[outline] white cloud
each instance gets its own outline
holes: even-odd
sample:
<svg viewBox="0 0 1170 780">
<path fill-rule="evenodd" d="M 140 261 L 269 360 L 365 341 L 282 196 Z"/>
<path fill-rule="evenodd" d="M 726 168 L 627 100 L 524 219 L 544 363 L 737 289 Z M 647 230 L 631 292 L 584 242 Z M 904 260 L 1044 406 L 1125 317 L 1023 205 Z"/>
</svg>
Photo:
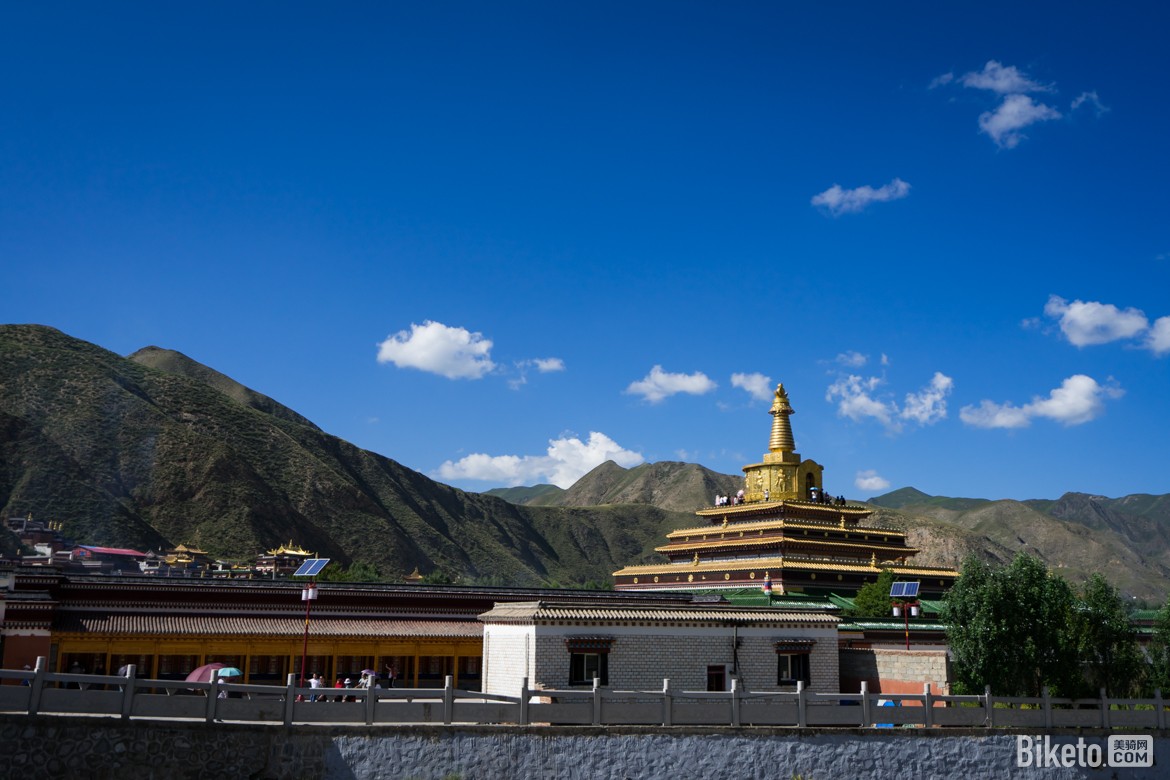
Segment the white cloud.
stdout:
<svg viewBox="0 0 1170 780">
<path fill-rule="evenodd" d="M 835 359 L 838 364 L 852 368 L 859 368 L 865 365 L 868 361 L 867 356 L 855 351 L 849 351 L 838 355 Z"/>
<path fill-rule="evenodd" d="M 1070 110 L 1076 110 L 1087 103 L 1093 107 L 1097 116 L 1107 113 L 1110 109 L 1102 104 L 1099 99 L 1096 91 L 1086 91 L 1073 100 L 1070 106 Z"/>
<path fill-rule="evenodd" d="M 847 190 L 836 184 L 811 199 L 812 205 L 822 207 L 834 216 L 863 211 L 870 203 L 891 201 L 907 197 L 911 188 L 910 184 L 896 177 L 888 184 L 876 189 L 867 185 Z"/>
<path fill-rule="evenodd" d="M 490 358 L 492 342 L 479 334 L 460 327 L 450 327 L 438 322 L 426 321 L 422 325 L 412 324 L 410 332 L 400 331 L 379 344 L 377 359 L 379 363 L 392 363 L 400 368 L 413 368 L 443 376 L 450 379 L 478 379 L 494 369 L 495 365 Z"/>
<path fill-rule="evenodd" d="M 854 484 L 857 489 L 864 491 L 879 491 L 888 489 L 890 485 L 889 481 L 882 477 L 874 470 L 865 470 L 857 472 Z"/>
<path fill-rule="evenodd" d="M 872 394 L 883 382 L 879 377 L 866 378 L 855 375 L 849 375 L 833 383 L 827 390 L 826 400 L 830 402 L 836 401 L 838 415 L 860 422 L 866 418 L 876 419 L 892 432 L 900 431 L 900 425 L 895 418 L 898 412 L 895 404 L 878 400 Z"/>
<path fill-rule="evenodd" d="M 1134 308 L 1122 310 L 1111 304 L 1076 300 L 1070 303 L 1058 296 L 1051 295 L 1044 309 L 1046 315 L 1059 321 L 1061 331 L 1071 344 L 1081 347 L 1131 338 L 1143 332 L 1150 326 L 1144 313 Z"/>
<path fill-rule="evenodd" d="M 1155 321 L 1147 336 L 1146 347 L 1155 353 L 1155 355 L 1160 356 L 1170 353 L 1170 316 L 1162 317 Z"/>
<path fill-rule="evenodd" d="M 533 359 L 518 361 L 514 364 L 518 375 L 508 380 L 509 388 L 516 390 L 528 383 L 527 375 L 529 370 L 534 367 L 540 373 L 548 373 L 564 371 L 566 366 L 561 358 L 546 358 L 544 359 Z"/>
<path fill-rule="evenodd" d="M 960 411 L 960 418 L 969 425 L 985 428 L 1019 428 L 1028 426 L 1033 418 L 1047 418 L 1066 426 L 1079 425 L 1097 418 L 1104 410 L 1104 400 L 1122 397 L 1124 391 L 1115 385 L 1103 386 L 1087 375 L 1074 375 L 1064 380 L 1061 386 L 1051 391 L 1047 398 L 1034 397 L 1031 403 L 1019 407 L 1010 403 L 998 404 L 985 399 L 977 406 L 965 406 Z"/>
<path fill-rule="evenodd" d="M 1009 403 L 1001 405 L 988 400 L 984 400 L 977 406 L 972 405 L 964 406 L 960 411 L 960 418 L 965 424 L 983 428 L 1014 428 L 1025 427 L 1030 424 L 1030 415 L 1023 409 L 1014 406 Z"/>
<path fill-rule="evenodd" d="M 771 378 L 759 373 L 746 374 L 742 373 L 736 373 L 731 376 L 731 384 L 748 392 L 754 399 L 762 401 L 770 401 L 773 394 Z"/>
<path fill-rule="evenodd" d="M 718 385 L 701 372 L 690 374 L 669 373 L 663 371 L 661 365 L 655 365 L 644 379 L 631 383 L 624 392 L 642 396 L 649 402 L 656 403 L 674 394 L 682 393 L 700 395 L 713 391 Z"/>
<path fill-rule="evenodd" d="M 562 438 L 550 440 L 546 455 L 530 456 L 473 454 L 456 461 L 446 461 L 438 469 L 438 477 L 447 480 L 472 480 L 501 483 L 511 486 L 549 482 L 563 488 L 568 488 L 589 471 L 608 460 L 626 468 L 638 465 L 645 460 L 640 453 L 625 449 L 603 433 L 591 432 L 586 443 L 577 437 L 566 434 Z"/>
<path fill-rule="evenodd" d="M 1033 92 L 1047 92 L 1052 91 L 1052 87 L 1039 84 L 1025 75 L 1014 66 L 1005 66 L 994 60 L 990 60 L 985 65 L 982 71 L 966 73 L 960 78 L 960 82 L 966 87 L 989 90 L 1003 95 Z"/>
<path fill-rule="evenodd" d="M 880 377 L 863 377 L 851 374 L 838 379 L 827 390 L 826 401 L 836 402 L 838 415 L 859 422 L 871 418 L 879 422 L 892 434 L 902 431 L 902 420 L 909 420 L 923 426 L 933 424 L 947 417 L 946 399 L 953 389 L 953 379 L 936 371 L 929 384 L 919 392 L 906 394 L 904 406 L 900 408 L 894 400 L 878 398 L 876 391 L 885 381 Z"/>
<path fill-rule="evenodd" d="M 955 79 L 953 72 L 947 72 L 933 79 L 928 85 L 928 89 L 934 89 L 951 83 Z"/>
<path fill-rule="evenodd" d="M 929 385 L 917 394 L 907 394 L 901 414 L 903 418 L 915 421 L 922 425 L 932 424 L 947 417 L 946 397 L 951 393 L 953 386 L 953 379 L 936 371 Z"/>
<path fill-rule="evenodd" d="M 545 359 L 534 359 L 533 362 L 540 373 L 547 373 L 565 371 L 565 366 L 564 361 L 560 358 L 547 358 Z"/>
<path fill-rule="evenodd" d="M 1042 103 L 1036 103 L 1026 94 L 1011 94 L 1006 96 L 997 109 L 979 115 L 979 128 L 987 134 L 1002 148 L 1014 148 L 1026 137 L 1020 130 L 1038 122 L 1062 118 L 1060 112 Z"/>
<path fill-rule="evenodd" d="M 1038 82 L 1014 66 L 1006 66 L 995 60 L 989 60 L 981 70 L 968 72 L 956 80 L 965 87 L 989 91 L 1002 98 L 997 107 L 981 114 L 978 120 L 980 131 L 987 134 L 1001 149 L 1015 148 L 1026 137 L 1022 131 L 1033 124 L 1062 118 L 1061 112 L 1051 106 L 1033 99 L 1029 93 L 1052 93 L 1056 91 L 1053 85 Z M 1074 111 L 1087 104 L 1093 106 L 1098 116 L 1109 110 L 1100 101 L 1096 91 L 1084 91 L 1070 103 L 1070 110 Z M 931 88 L 951 83 L 950 73 L 931 81 Z"/>
</svg>

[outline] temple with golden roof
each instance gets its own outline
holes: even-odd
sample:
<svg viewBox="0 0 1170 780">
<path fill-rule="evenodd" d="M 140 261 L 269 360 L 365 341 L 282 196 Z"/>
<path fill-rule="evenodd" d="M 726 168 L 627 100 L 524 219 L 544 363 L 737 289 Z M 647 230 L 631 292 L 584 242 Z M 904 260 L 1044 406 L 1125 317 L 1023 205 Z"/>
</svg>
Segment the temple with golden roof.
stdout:
<svg viewBox="0 0 1170 780">
<path fill-rule="evenodd" d="M 907 561 L 919 551 L 907 545 L 905 532 L 862 524 L 873 510 L 825 494 L 822 466 L 797 454 L 789 418 L 794 412 L 782 383 L 774 393 L 769 451 L 759 463 L 746 465 L 743 491 L 697 513 L 707 524 L 673 531 L 656 551 L 666 556 L 668 563 L 626 567 L 614 573 L 616 590 L 715 590 L 763 587 L 766 580 L 777 595 L 798 593 L 851 595 L 889 568 L 899 580 L 918 580 L 923 597 L 936 598 L 952 585 L 959 573 L 954 569 L 914 566 Z"/>
<path fill-rule="evenodd" d="M 276 576 L 287 576 L 295 572 L 304 561 L 310 558 L 316 557 L 316 554 L 294 545 L 291 539 L 288 544 L 269 551 L 257 557 L 255 568 L 258 573 Z"/>
</svg>

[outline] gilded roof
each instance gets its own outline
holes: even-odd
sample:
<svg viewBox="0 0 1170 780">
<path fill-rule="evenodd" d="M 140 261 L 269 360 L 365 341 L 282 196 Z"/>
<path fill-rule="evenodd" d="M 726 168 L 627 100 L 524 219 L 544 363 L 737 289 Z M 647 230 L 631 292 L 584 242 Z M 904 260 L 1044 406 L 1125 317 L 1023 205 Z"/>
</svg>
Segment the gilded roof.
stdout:
<svg viewBox="0 0 1170 780">
<path fill-rule="evenodd" d="M 771 513 L 789 507 L 803 511 L 810 511 L 836 516 L 844 515 L 859 518 L 872 514 L 872 509 L 851 505 L 822 504 L 818 502 L 791 500 L 775 500 L 770 501 L 706 508 L 697 511 L 695 514 L 706 517 L 715 517 Z"/>
<path fill-rule="evenodd" d="M 710 525 L 680 529 L 667 534 L 667 539 L 716 533 L 725 533 L 790 529 L 809 530 L 823 532 L 829 530 L 842 530 L 838 522 L 826 522 L 822 523 L 782 518 L 775 518 L 770 520 L 729 524 L 725 526 L 717 525 Z M 905 538 L 906 534 L 898 530 L 855 525 L 842 529 L 851 534 L 872 534 L 895 538 Z"/>
<path fill-rule="evenodd" d="M 864 563 L 784 556 L 753 559 L 691 563 L 662 564 L 626 567 L 616 572 L 614 576 L 678 574 L 718 572 L 784 570 L 825 571 L 876 574 L 886 568 L 898 574 L 909 575 L 955 577 L 959 572 L 949 569 L 905 566 L 879 562 L 874 565 L 868 562 Z"/>
<path fill-rule="evenodd" d="M 791 536 L 773 537 L 757 537 L 673 543 L 655 548 L 656 552 L 668 553 L 734 547 L 760 547 L 777 544 L 793 544 L 844 547 L 900 553 L 906 555 L 916 554 L 918 549 L 889 543 L 860 541 L 854 542 L 828 540 L 814 537 L 795 537 Z"/>
<path fill-rule="evenodd" d="M 311 557 L 315 554 L 305 550 L 298 546 L 294 547 L 291 541 L 286 545 L 281 545 L 278 549 L 268 551 L 268 555 L 285 555 Z"/>
</svg>

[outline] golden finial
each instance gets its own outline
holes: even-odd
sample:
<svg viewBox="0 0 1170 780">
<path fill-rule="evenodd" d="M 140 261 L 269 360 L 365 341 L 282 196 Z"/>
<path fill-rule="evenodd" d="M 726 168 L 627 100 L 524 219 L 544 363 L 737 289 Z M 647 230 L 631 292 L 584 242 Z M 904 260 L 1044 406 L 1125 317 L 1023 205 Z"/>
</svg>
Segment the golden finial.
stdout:
<svg viewBox="0 0 1170 780">
<path fill-rule="evenodd" d="M 694 555 L 692 562 L 692 565 L 696 566 L 699 565 L 700 559 L 699 554 L 696 552 Z"/>
<path fill-rule="evenodd" d="M 795 445 L 790 423 L 789 416 L 795 413 L 789 402 L 788 396 L 781 382 L 777 387 L 774 396 L 774 400 L 769 412 L 773 417 L 772 431 L 769 446 L 771 452 L 790 452 L 795 450 Z"/>
</svg>

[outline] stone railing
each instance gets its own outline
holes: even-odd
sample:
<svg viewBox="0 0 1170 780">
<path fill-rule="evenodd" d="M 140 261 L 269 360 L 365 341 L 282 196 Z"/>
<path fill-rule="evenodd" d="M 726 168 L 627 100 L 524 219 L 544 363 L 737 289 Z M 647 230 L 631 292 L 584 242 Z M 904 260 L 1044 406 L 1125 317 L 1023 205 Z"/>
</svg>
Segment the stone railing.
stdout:
<svg viewBox="0 0 1170 780">
<path fill-rule="evenodd" d="M 299 686 L 291 674 L 286 686 L 138 679 L 132 666 L 127 677 L 46 672 L 43 657 L 35 671 L 0 670 L 0 713 L 36 715 L 77 715 L 145 719 L 164 719 L 330 725 L 493 723 L 497 724 L 622 726 L 631 725 L 692 726 L 884 727 L 1083 728 L 1161 730 L 1167 727 L 1166 705 L 1159 690 L 1153 699 L 1113 699 L 1105 697 L 1076 700 L 1048 696 L 1025 698 L 982 695 L 935 695 L 928 683 L 921 694 L 871 694 L 863 681 L 859 693 L 812 693 L 799 683 L 794 691 L 746 691 L 735 683 L 729 692 L 675 691 L 665 679 L 660 690 L 624 691 L 601 687 L 595 679 L 593 689 L 558 690 L 530 689 L 526 679 L 516 697 L 455 689 L 448 675 L 443 689 L 314 689 Z"/>
</svg>

